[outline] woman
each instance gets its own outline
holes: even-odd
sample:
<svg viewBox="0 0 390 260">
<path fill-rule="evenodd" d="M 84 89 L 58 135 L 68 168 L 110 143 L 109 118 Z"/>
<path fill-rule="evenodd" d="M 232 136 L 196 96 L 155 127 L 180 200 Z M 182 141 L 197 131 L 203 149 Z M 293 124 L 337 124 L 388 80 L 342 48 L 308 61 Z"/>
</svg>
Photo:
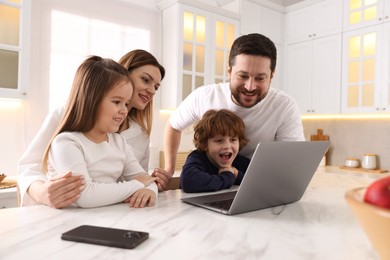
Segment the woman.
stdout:
<svg viewBox="0 0 390 260">
<path fill-rule="evenodd" d="M 84 187 L 85 182 L 82 176 L 73 176 L 71 172 L 65 173 L 50 180 L 42 173 L 41 162 L 46 146 L 58 126 L 61 117 L 64 109 L 65 108 L 61 107 L 48 116 L 41 128 L 23 155 L 18 163 L 18 168 L 19 176 L 18 183 L 20 191 L 21 205 L 45 204 L 54 208 L 61 208 L 66 207 L 76 201 Z M 128 68 L 130 80 L 133 82 L 134 90 L 131 101 L 133 109 L 129 113 L 127 120 L 122 129 L 121 133 L 132 147 L 135 155 L 146 172 L 149 160 L 149 151 L 150 135 L 152 124 L 152 100 L 156 91 L 165 75 L 165 69 L 158 62 L 155 57 L 148 52 L 143 50 L 133 50 L 122 57 L 119 63 Z M 158 169 L 160 173 L 164 174 L 164 170 Z M 161 183 L 158 188 L 161 190 Z"/>
</svg>

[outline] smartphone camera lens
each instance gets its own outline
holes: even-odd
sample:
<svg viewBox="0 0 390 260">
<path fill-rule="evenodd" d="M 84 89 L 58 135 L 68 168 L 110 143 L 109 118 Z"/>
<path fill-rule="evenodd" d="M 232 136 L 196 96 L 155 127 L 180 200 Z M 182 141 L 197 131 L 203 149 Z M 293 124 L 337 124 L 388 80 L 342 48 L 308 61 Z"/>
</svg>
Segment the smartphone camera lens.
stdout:
<svg viewBox="0 0 390 260">
<path fill-rule="evenodd" d="M 138 238 L 142 237 L 142 234 L 139 232 L 132 231 L 124 233 L 124 237 L 131 238 Z"/>
</svg>

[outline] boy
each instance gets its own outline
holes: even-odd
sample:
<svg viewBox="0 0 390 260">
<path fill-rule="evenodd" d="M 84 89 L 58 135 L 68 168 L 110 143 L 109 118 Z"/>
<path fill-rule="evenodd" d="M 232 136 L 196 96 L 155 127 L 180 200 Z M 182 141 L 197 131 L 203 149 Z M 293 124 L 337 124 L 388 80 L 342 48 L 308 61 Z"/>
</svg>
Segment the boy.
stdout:
<svg viewBox="0 0 390 260">
<path fill-rule="evenodd" d="M 180 180 L 181 188 L 186 192 L 202 192 L 215 191 L 229 188 L 233 185 L 239 185 L 248 166 L 250 161 L 249 159 L 238 154 L 239 150 L 246 145 L 248 141 L 245 136 L 245 126 L 243 121 L 236 115 L 232 112 L 226 109 L 219 110 L 210 110 L 205 113 L 202 118 L 194 127 L 194 144 L 197 149 L 190 153 L 182 169 Z"/>
</svg>

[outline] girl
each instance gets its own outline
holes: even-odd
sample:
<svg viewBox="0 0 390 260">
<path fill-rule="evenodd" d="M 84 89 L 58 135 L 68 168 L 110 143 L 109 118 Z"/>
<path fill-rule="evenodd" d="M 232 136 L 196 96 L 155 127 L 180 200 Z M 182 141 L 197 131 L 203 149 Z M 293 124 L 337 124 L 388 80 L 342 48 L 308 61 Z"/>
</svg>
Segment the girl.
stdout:
<svg viewBox="0 0 390 260">
<path fill-rule="evenodd" d="M 18 168 L 19 176 L 18 183 L 20 190 L 21 206 L 40 204 L 45 204 L 55 208 L 61 208 L 66 207 L 76 200 L 84 186 L 83 185 L 82 175 L 75 175 L 69 172 L 64 172 L 64 174 L 48 180 L 41 170 L 41 160 L 46 146 L 58 125 L 63 113 L 64 108 L 62 106 L 48 116 L 38 133 L 21 158 L 18 163 Z M 165 75 L 165 69 L 152 54 L 144 50 L 137 49 L 129 52 L 121 58 L 119 63 L 128 69 L 130 79 L 134 87 L 134 91 L 130 102 L 134 105 L 125 121 L 121 130 L 120 134 L 125 137 L 127 143 L 131 146 L 135 156 L 145 171 L 148 171 L 150 135 L 152 127 L 153 98 L 161 82 Z M 164 169 L 157 169 L 159 172 L 164 173 Z M 169 181 L 165 178 L 165 182 Z"/>
<path fill-rule="evenodd" d="M 117 63 L 109 59 L 103 59 L 97 56 L 92 56 L 83 62 L 77 70 L 70 95 L 62 119 L 49 144 L 44 155 L 43 171 L 48 171 L 48 176 L 53 177 L 68 170 L 84 176 L 85 186 L 75 204 L 81 207 L 95 207 L 108 205 L 127 200 L 132 196 L 136 196 L 136 203 L 131 206 L 137 207 L 152 206 L 157 195 L 157 188 L 154 177 L 149 176 L 140 165 L 123 137 L 116 133 L 127 116 L 133 89 L 126 69 Z M 122 177 L 125 182 L 116 182 Z"/>
<path fill-rule="evenodd" d="M 238 155 L 239 150 L 246 145 L 248 141 L 245 136 L 245 126 L 242 120 L 232 112 L 225 109 L 218 110 L 210 110 L 205 113 L 200 121 L 194 125 L 194 144 L 197 149 L 189 154 L 183 167 L 180 177 L 181 188 L 186 192 L 202 192 L 215 191 L 229 188 L 233 185 L 239 185 L 248 166 L 250 161 L 248 158 Z"/>
</svg>

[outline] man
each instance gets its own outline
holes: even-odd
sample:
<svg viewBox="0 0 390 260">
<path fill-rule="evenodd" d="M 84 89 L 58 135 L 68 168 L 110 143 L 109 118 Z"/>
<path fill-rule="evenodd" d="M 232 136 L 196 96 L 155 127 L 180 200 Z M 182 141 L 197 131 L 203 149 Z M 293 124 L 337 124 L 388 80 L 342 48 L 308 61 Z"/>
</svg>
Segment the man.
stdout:
<svg viewBox="0 0 390 260">
<path fill-rule="evenodd" d="M 179 106 L 171 116 L 165 129 L 164 140 L 165 169 L 168 175 L 161 172 L 154 172 L 160 189 L 165 189 L 167 183 L 174 172 L 177 152 L 180 144 L 181 131 L 198 121 L 208 109 L 229 109 L 241 117 L 246 126 L 246 133 L 249 143 L 240 151 L 241 155 L 251 158 L 258 143 L 269 141 L 304 141 L 304 136 L 300 113 L 296 102 L 284 92 L 270 87 L 271 82 L 275 72 L 277 53 L 274 43 L 268 38 L 260 34 L 249 34 L 239 37 L 234 41 L 229 55 L 228 74 L 229 82 L 204 86 L 198 88 L 191 93 Z"/>
</svg>

